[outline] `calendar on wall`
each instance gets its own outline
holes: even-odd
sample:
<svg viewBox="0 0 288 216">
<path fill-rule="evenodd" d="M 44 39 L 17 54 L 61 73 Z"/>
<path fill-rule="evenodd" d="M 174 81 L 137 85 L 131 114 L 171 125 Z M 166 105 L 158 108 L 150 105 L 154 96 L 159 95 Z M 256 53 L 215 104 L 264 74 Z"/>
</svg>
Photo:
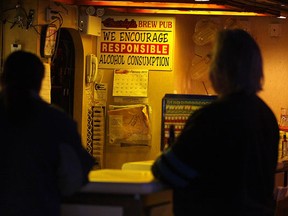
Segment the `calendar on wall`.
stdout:
<svg viewBox="0 0 288 216">
<path fill-rule="evenodd" d="M 138 70 L 116 69 L 115 71 L 114 69 L 113 90 L 113 96 L 122 96 L 141 97 L 147 97 L 148 95 L 148 70 Z"/>
</svg>

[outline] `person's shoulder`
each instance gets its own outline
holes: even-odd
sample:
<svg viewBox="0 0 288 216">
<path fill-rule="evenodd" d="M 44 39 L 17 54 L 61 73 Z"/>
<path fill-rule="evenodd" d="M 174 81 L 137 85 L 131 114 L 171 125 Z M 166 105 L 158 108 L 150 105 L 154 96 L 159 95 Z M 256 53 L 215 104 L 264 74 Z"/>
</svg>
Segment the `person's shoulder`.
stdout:
<svg viewBox="0 0 288 216">
<path fill-rule="evenodd" d="M 49 107 L 49 108 L 53 114 L 59 118 L 63 119 L 64 121 L 64 119 L 68 121 L 72 121 L 70 122 L 74 121 L 71 119 L 73 118 L 69 116 L 68 113 L 66 113 L 63 109 L 58 106 L 54 104 L 50 104 Z"/>
<path fill-rule="evenodd" d="M 240 100 L 235 97 L 227 97 L 221 98 L 223 97 L 216 97 L 215 100 L 208 104 L 207 104 L 194 112 L 192 116 L 193 120 L 205 121 L 205 120 L 209 121 L 213 119 L 215 120 L 218 119 L 222 119 L 231 113 L 231 111 L 237 104 Z"/>
<path fill-rule="evenodd" d="M 223 102 L 224 101 L 219 100 L 219 98 L 215 98 L 215 100 L 210 103 L 205 105 L 199 109 L 195 111 L 195 116 L 200 117 L 202 117 L 212 115 L 216 112 L 219 112 L 219 109 L 221 109 L 221 107 L 225 106 Z"/>
<path fill-rule="evenodd" d="M 58 121 L 70 122 L 74 122 L 72 118 L 72 117 L 69 116 L 63 109 L 58 106 L 54 104 L 50 104 L 42 100 L 40 101 L 38 101 L 39 110 L 40 108 L 42 111 L 42 115 L 44 115 L 49 119 L 52 121 L 55 121 L 53 120 L 60 122 Z"/>
<path fill-rule="evenodd" d="M 216 101 L 201 107 L 193 112 L 190 116 L 187 122 L 188 124 L 192 122 L 195 124 L 199 123 L 201 125 L 206 122 L 210 122 L 211 120 L 217 118 L 215 117 L 219 116 L 219 103 Z"/>
<path fill-rule="evenodd" d="M 59 115 L 66 116 L 67 115 L 68 116 L 67 112 L 66 114 L 65 112 L 62 108 L 54 104 L 48 104 L 48 108 L 52 111 L 50 112 L 54 112 L 54 113 Z"/>
</svg>

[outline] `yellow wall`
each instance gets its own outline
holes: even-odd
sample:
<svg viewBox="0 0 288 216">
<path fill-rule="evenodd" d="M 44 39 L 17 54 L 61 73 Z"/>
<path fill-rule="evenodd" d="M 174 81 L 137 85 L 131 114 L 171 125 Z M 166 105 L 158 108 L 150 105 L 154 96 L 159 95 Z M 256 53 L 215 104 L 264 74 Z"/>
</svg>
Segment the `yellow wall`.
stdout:
<svg viewBox="0 0 288 216">
<path fill-rule="evenodd" d="M 76 50 L 75 58 L 75 72 L 74 101 L 74 118 L 78 124 L 78 129 L 82 136 L 83 142 L 85 145 L 86 128 L 87 114 L 85 113 L 86 99 L 84 92 L 85 86 L 84 73 L 85 69 L 84 58 L 87 52 L 91 52 L 93 41 L 91 38 L 79 34 L 78 27 L 78 7 L 69 5 L 65 5 L 64 8 L 60 6 L 56 6 L 51 0 L 27 0 L 21 5 L 27 12 L 31 9 L 35 9 L 35 18 L 33 22 L 34 28 L 24 29 L 17 26 L 17 25 L 11 29 L 11 23 L 18 14 L 17 10 L 15 9 L 3 13 L 3 17 L 9 21 L 4 26 L 3 30 L 4 36 L 4 47 L 3 45 L 4 60 L 11 53 L 10 48 L 10 44 L 14 43 L 18 43 L 22 45 L 22 50 L 33 52 L 40 56 L 40 36 L 41 26 L 50 23 L 45 18 L 46 11 L 44 10 L 48 7 L 52 8 L 53 10 L 60 11 L 64 21 L 61 28 L 67 28 L 69 31 L 74 41 Z M 16 0 L 8 1 L 10 0 L 3 0 L 3 9 L 11 8 L 15 8 L 18 1 Z M 42 58 L 42 61 L 49 64 L 52 60 L 49 58 Z"/>
<path fill-rule="evenodd" d="M 105 146 L 105 164 L 107 168 L 120 168 L 123 163 L 128 161 L 147 160 L 154 159 L 160 152 L 161 101 L 165 93 L 171 93 L 175 92 L 180 93 L 206 94 L 206 89 L 210 95 L 214 93 L 209 82 L 207 74 L 204 72 L 200 78 L 191 77 L 195 70 L 201 68 L 207 69 L 207 65 L 203 64 L 193 65 L 195 54 L 206 54 L 212 46 L 209 44 L 202 46 L 196 45 L 192 39 L 195 31 L 195 26 L 201 19 L 207 19 L 216 23 L 219 29 L 223 28 L 227 23 L 228 17 L 181 15 L 176 15 L 176 24 L 174 70 L 170 72 L 149 71 L 149 83 L 148 102 L 152 109 L 151 121 L 152 123 L 152 144 L 151 149 L 131 149 L 129 150 Z M 288 21 L 270 17 L 234 17 L 234 21 L 239 25 L 245 26 L 257 40 L 262 50 L 264 62 L 264 69 L 265 77 L 264 90 L 259 94 L 272 109 L 278 118 L 280 114 L 280 107 L 288 107 L 288 91 L 286 91 L 288 80 L 288 49 Z M 75 119 L 78 123 L 84 144 L 86 143 L 87 127 L 87 107 L 89 103 L 89 86 L 86 86 L 84 77 L 85 67 L 85 55 L 92 53 L 97 54 L 97 38 L 93 36 L 89 36 L 78 32 L 77 21 L 78 12 L 77 7 L 71 6 L 65 6 L 68 10 L 68 12 L 60 8 L 63 12 L 64 23 L 62 27 L 69 28 L 76 46 L 76 56 L 75 97 Z M 10 44 L 18 40 L 22 45 L 23 49 L 39 54 L 39 36 L 33 29 L 25 30 L 18 28 L 10 29 L 9 24 L 5 24 L 4 35 L 4 57 L 10 53 Z M 41 24 L 45 24 L 45 8 L 48 6 L 55 6 L 48 0 L 40 0 L 38 1 L 28 0 L 23 4 L 27 9 L 36 8 L 37 18 L 36 23 Z M 108 102 L 113 104 L 112 90 L 113 70 L 104 70 L 103 82 L 108 84 Z M 279 37 L 271 37 L 270 32 L 270 24 L 280 24 L 281 32 Z M 15 5 L 16 0 L 12 1 L 5 0 L 5 7 L 9 7 Z M 42 60 L 50 62 L 47 58 Z"/>
<path fill-rule="evenodd" d="M 10 10 L 4 13 L 1 17 L 1 19 L 3 15 L 3 18 L 7 20 L 3 28 L 4 34 L 4 48 L 3 46 L 4 57 L 8 55 L 10 52 L 10 45 L 14 43 L 19 43 L 22 45 L 22 49 L 24 49 L 28 51 L 35 52 L 37 47 L 37 40 L 38 36 L 36 32 L 34 30 L 30 29 L 28 30 L 20 28 L 16 24 L 11 30 L 12 24 L 12 23 L 17 14 L 16 9 L 14 10 Z M 24 7 L 25 7 L 26 11 L 29 11 L 29 9 L 37 9 L 38 5 L 37 6 L 37 1 L 29 0 L 27 0 Z M 4 0 L 3 4 L 3 8 L 4 10 L 10 8 L 12 8 L 16 6 L 17 1 L 6 1 Z M 37 17 L 38 15 L 37 10 L 34 12 L 36 12 L 35 16 Z"/>
<path fill-rule="evenodd" d="M 288 67 L 287 54 L 288 40 L 286 40 L 288 33 L 288 21 L 270 17 L 233 17 L 239 25 L 246 26 L 250 32 L 257 41 L 262 51 L 264 66 L 264 74 L 265 78 L 264 83 L 264 88 L 260 95 L 272 109 L 278 118 L 280 115 L 280 107 L 288 107 L 288 92 L 286 88 L 288 80 Z M 209 93 L 213 93 L 206 75 L 198 80 L 189 78 L 190 73 L 193 73 L 193 67 L 191 64 L 195 54 L 200 48 L 196 46 L 192 39 L 193 34 L 197 22 L 202 19 L 208 19 L 218 24 L 220 29 L 224 28 L 226 22 L 229 17 L 221 17 L 187 16 L 177 16 L 176 21 L 177 21 L 175 63 L 175 88 L 178 93 L 188 93 L 206 94 L 202 84 L 203 80 L 204 81 Z M 276 37 L 271 36 L 270 31 L 271 24 L 280 24 L 280 36 Z"/>
</svg>

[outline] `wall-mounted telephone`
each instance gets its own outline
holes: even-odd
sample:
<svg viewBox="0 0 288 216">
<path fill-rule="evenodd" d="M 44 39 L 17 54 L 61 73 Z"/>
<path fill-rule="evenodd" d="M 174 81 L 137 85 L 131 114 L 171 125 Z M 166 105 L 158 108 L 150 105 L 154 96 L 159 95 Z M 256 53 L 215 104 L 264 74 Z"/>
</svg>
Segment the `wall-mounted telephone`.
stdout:
<svg viewBox="0 0 288 216">
<path fill-rule="evenodd" d="M 86 56 L 86 83 L 88 83 L 95 82 L 97 77 L 98 71 L 98 61 L 97 57 L 93 54 L 90 54 Z"/>
</svg>

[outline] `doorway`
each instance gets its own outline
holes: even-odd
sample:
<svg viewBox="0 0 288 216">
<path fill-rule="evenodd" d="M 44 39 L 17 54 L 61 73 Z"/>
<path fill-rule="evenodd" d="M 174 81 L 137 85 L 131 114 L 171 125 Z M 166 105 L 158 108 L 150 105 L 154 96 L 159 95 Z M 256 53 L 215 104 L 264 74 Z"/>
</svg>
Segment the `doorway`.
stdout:
<svg viewBox="0 0 288 216">
<path fill-rule="evenodd" d="M 56 51 L 52 59 L 51 64 L 51 103 L 56 105 L 61 108 L 72 117 L 73 117 L 74 88 L 75 61 L 75 48 L 72 37 L 69 31 L 65 28 L 61 28 L 58 33 L 58 39 Z"/>
</svg>

